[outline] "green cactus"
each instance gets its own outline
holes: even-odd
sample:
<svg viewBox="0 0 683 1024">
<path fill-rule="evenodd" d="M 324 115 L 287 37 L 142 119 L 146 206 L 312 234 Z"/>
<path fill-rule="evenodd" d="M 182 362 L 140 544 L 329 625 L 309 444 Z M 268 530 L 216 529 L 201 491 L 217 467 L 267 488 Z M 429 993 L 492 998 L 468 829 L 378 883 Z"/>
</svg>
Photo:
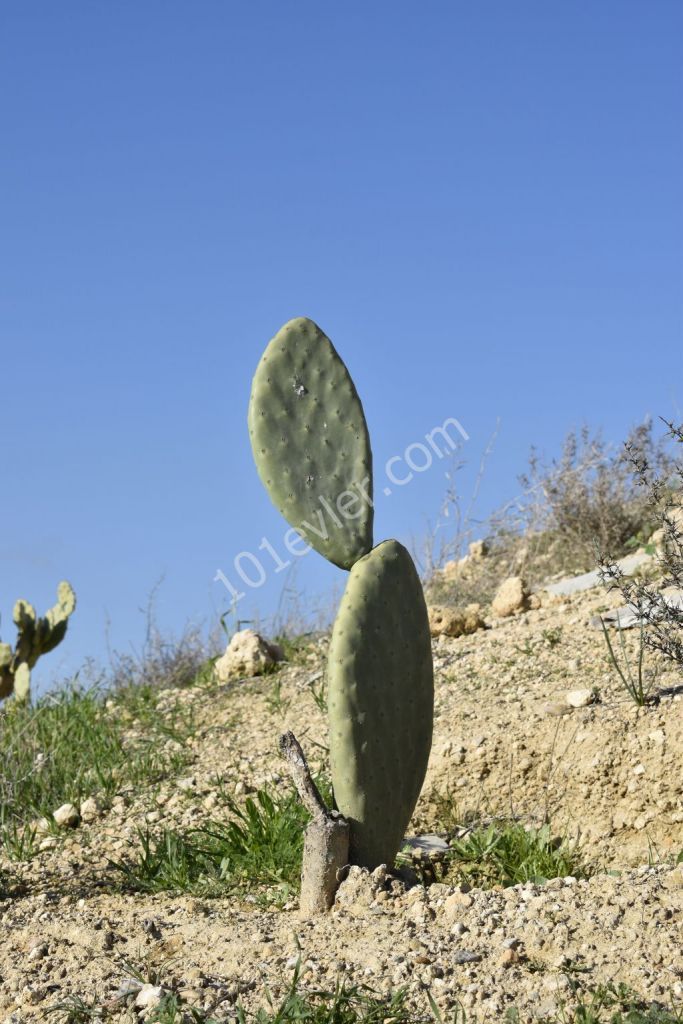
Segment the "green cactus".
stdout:
<svg viewBox="0 0 683 1024">
<path fill-rule="evenodd" d="M 431 743 L 433 708 L 433 668 L 427 614 L 422 588 L 410 555 L 397 541 L 387 541 L 372 549 L 372 457 L 363 409 L 348 371 L 325 334 L 310 319 L 298 318 L 287 323 L 269 343 L 254 377 L 249 408 L 249 431 L 258 472 L 275 505 L 321 554 L 350 574 L 332 637 L 329 662 L 331 758 L 333 789 L 338 809 L 350 820 L 352 861 L 371 868 L 394 860 L 423 784 Z"/>
<path fill-rule="evenodd" d="M 327 337 L 315 323 L 305 318 L 294 319 L 285 324 L 267 346 L 254 376 L 249 407 L 249 428 L 254 457 L 261 479 L 278 511 L 324 556 L 341 568 L 349 568 L 372 548 L 371 451 L 363 409 L 348 371 Z"/>
<path fill-rule="evenodd" d="M 380 863 L 393 864 L 421 790 L 431 747 L 433 696 L 433 668 L 429 625 L 423 590 L 411 556 L 399 542 L 388 539 L 355 564 L 351 570 L 333 630 L 329 654 L 328 695 L 330 730 L 330 754 L 335 798 L 338 809 L 351 823 L 351 862 L 372 867 Z"/>
<path fill-rule="evenodd" d="M 30 685 L 30 673 L 40 656 L 54 649 L 63 639 L 66 633 L 69 618 L 76 606 L 75 593 L 68 582 L 59 583 L 57 603 L 42 617 L 38 617 L 32 605 L 24 600 L 17 601 L 14 607 L 13 619 L 17 629 L 17 638 L 14 650 L 6 643 L 0 644 L 0 700 L 13 693 L 20 700 L 28 700 Z"/>
</svg>

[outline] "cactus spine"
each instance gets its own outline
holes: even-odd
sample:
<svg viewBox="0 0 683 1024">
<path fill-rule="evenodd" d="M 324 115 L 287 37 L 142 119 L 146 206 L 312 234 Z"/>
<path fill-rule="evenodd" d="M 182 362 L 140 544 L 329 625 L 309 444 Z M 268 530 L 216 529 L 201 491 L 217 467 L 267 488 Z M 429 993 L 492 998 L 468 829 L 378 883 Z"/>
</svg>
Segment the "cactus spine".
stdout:
<svg viewBox="0 0 683 1024">
<path fill-rule="evenodd" d="M 63 639 L 67 630 L 68 620 L 76 606 L 75 592 L 67 581 L 59 583 L 57 603 L 42 617 L 38 617 L 31 603 L 19 599 L 14 606 L 13 619 L 18 631 L 14 651 L 8 643 L 0 643 L 0 699 L 5 698 L 13 693 L 18 700 L 27 700 L 30 692 L 30 673 L 40 656 L 54 649 Z"/>
<path fill-rule="evenodd" d="M 269 343 L 254 376 L 249 409 L 249 428 L 255 463 L 274 504 L 311 545 L 336 565 L 351 571 L 332 634 L 328 666 L 330 746 L 333 789 L 337 808 L 351 823 L 351 862 L 372 868 L 381 863 L 393 864 L 423 784 L 431 745 L 433 710 L 433 669 L 427 611 L 420 581 L 408 551 L 394 539 L 373 547 L 372 456 L 363 409 L 348 371 L 326 335 L 310 319 L 298 318 L 287 323 Z"/>
</svg>

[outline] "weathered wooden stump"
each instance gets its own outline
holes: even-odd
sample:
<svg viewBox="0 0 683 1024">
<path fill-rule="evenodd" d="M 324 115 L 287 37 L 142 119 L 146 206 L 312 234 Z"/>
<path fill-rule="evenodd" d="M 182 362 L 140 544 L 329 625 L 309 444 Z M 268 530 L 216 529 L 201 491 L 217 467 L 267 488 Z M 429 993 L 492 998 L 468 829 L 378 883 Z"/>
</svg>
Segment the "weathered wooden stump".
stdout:
<svg viewBox="0 0 683 1024">
<path fill-rule="evenodd" d="M 304 914 L 311 915 L 327 912 L 333 904 L 343 869 L 348 865 L 349 847 L 349 823 L 338 811 L 328 811 L 311 776 L 305 756 L 294 734 L 290 731 L 281 736 L 279 744 L 280 752 L 288 762 L 301 802 L 312 816 L 305 835 L 301 883 L 300 909 Z"/>
</svg>

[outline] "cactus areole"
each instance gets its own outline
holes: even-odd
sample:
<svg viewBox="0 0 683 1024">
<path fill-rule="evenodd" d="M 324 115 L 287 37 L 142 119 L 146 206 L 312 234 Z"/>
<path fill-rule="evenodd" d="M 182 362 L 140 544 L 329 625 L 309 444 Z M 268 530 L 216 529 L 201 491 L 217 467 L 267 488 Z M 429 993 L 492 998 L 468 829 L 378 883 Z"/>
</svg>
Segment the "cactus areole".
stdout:
<svg viewBox="0 0 683 1024">
<path fill-rule="evenodd" d="M 331 773 L 336 806 L 350 824 L 350 855 L 352 863 L 372 868 L 381 863 L 391 865 L 398 853 L 424 781 L 431 745 L 433 714 L 433 668 L 427 611 L 421 584 L 410 553 L 394 539 L 373 545 L 372 456 L 364 412 L 351 377 L 328 337 L 308 318 L 297 318 L 284 325 L 267 346 L 254 377 L 249 408 L 249 432 L 258 473 L 276 507 L 319 553 L 350 573 L 333 630 L 328 663 Z"/>
</svg>

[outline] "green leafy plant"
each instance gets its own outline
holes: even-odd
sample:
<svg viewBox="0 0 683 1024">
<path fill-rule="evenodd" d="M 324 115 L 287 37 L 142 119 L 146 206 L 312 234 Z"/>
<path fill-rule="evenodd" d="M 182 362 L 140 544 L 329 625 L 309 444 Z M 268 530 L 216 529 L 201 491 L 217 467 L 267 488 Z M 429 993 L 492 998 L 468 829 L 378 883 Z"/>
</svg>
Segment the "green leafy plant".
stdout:
<svg viewBox="0 0 683 1024">
<path fill-rule="evenodd" d="M 328 710 L 327 691 L 326 681 L 323 674 L 319 679 L 313 679 L 309 684 L 310 693 L 317 707 L 322 714 L 327 714 Z"/>
<path fill-rule="evenodd" d="M 13 619 L 18 631 L 14 649 L 8 643 L 0 643 L 0 699 L 6 698 L 13 693 L 18 700 L 27 701 L 30 693 L 30 673 L 41 656 L 53 650 L 65 637 L 69 618 L 76 608 L 76 599 L 73 589 L 67 581 L 59 583 L 57 603 L 42 617 L 37 616 L 34 607 L 25 600 L 18 600 L 14 606 Z"/>
<path fill-rule="evenodd" d="M 291 703 L 291 699 L 285 699 L 282 694 L 282 683 L 280 679 L 276 678 L 266 697 L 266 703 L 271 713 L 280 715 L 281 717 L 285 716 Z"/>
<path fill-rule="evenodd" d="M 622 629 L 618 629 L 623 663 L 623 668 L 618 660 L 607 628 L 603 619 L 601 618 L 602 629 L 608 651 L 610 661 L 620 680 L 625 690 L 636 705 L 643 706 L 651 700 L 654 687 L 654 683 L 646 678 L 644 667 L 645 648 L 644 626 L 641 621 L 637 661 L 634 669 L 627 651 Z"/>
<path fill-rule="evenodd" d="M 138 830 L 140 849 L 134 861 L 110 862 L 122 874 L 124 886 L 138 891 L 155 892 L 172 890 L 205 895 L 217 895 L 230 891 L 240 894 L 257 894 L 260 903 L 284 903 L 298 887 L 306 813 L 293 792 L 281 795 L 262 788 L 241 807 L 231 798 L 223 796 L 223 802 L 230 817 L 227 821 L 212 821 L 201 827 L 183 833 L 168 829 L 154 835 L 147 831 Z"/>
<path fill-rule="evenodd" d="M 570 984 L 573 991 L 573 1004 L 562 1006 L 556 1015 L 543 1018 L 542 1024 L 683 1024 L 683 1013 L 672 1006 L 668 1007 L 656 1002 L 649 1002 L 641 998 L 626 985 L 609 983 L 597 986 L 593 990 L 584 991 L 577 981 L 571 980 Z"/>
<path fill-rule="evenodd" d="M 305 540 L 332 563 L 350 572 L 333 630 L 329 652 L 327 701 L 330 726 L 330 760 L 336 807 L 350 823 L 350 861 L 372 868 L 381 863 L 393 864 L 424 781 L 431 744 L 433 713 L 433 671 L 429 625 L 422 587 L 410 553 L 394 539 L 373 547 L 372 456 L 363 408 L 348 370 L 321 328 L 305 317 L 289 321 L 269 343 L 254 374 L 249 407 L 249 431 L 257 470 L 275 506 L 291 522 L 294 540 Z"/>
<path fill-rule="evenodd" d="M 537 829 L 528 829 L 518 822 L 495 821 L 483 828 L 475 828 L 464 837 L 451 839 L 448 857 L 449 876 L 479 887 L 487 888 L 496 885 L 509 886 L 529 881 L 542 883 L 552 878 L 570 876 L 585 877 L 586 869 L 580 862 L 577 850 L 564 841 L 554 839 L 547 824 Z"/>
<path fill-rule="evenodd" d="M 424 1015 L 419 1015 L 409 1009 L 405 989 L 399 989 L 383 999 L 366 986 L 340 981 L 333 990 L 316 989 L 302 990 L 300 980 L 300 965 L 296 966 L 291 983 L 282 998 L 277 1000 L 270 989 L 265 989 L 266 1007 L 253 1014 L 248 1013 L 240 1002 L 237 1007 L 236 1019 L 238 1024 L 313 1024 L 416 1024 L 425 1020 Z"/>
<path fill-rule="evenodd" d="M 22 860 L 31 856 L 35 847 L 35 830 L 30 823 L 36 818 L 50 818 L 53 810 L 65 802 L 77 803 L 94 795 L 106 803 L 119 791 L 153 784 L 182 770 L 188 760 L 187 742 L 196 732 L 191 708 L 174 706 L 162 713 L 158 710 L 158 690 L 149 686 L 130 687 L 113 694 L 96 686 L 84 690 L 75 683 L 57 692 L 43 696 L 34 704 L 10 702 L 0 710 L 0 837 L 6 854 Z"/>
</svg>

